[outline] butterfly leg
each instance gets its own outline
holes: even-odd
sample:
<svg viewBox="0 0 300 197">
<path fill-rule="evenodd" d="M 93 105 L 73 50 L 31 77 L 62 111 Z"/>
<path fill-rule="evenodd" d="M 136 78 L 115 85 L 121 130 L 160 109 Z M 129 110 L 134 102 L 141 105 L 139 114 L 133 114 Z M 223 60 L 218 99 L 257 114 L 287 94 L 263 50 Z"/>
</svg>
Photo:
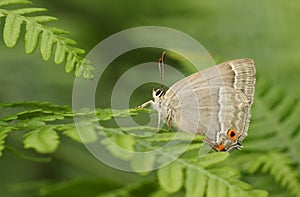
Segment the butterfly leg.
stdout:
<svg viewBox="0 0 300 197">
<path fill-rule="evenodd" d="M 170 110 L 168 110 L 168 114 L 166 122 L 168 127 L 168 130 L 171 131 L 172 125 L 171 120 L 172 122 L 172 113 L 171 115 L 172 111 Z"/>
<path fill-rule="evenodd" d="M 159 113 L 158 115 L 158 123 L 157 132 L 159 132 L 160 128 L 161 119 L 161 115 Z"/>
</svg>

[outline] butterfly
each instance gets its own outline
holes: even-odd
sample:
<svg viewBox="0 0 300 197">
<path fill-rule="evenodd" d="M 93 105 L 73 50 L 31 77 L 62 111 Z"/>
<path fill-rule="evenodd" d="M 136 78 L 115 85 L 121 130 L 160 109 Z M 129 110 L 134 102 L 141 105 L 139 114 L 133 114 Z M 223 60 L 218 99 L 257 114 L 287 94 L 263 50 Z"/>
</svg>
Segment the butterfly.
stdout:
<svg viewBox="0 0 300 197">
<path fill-rule="evenodd" d="M 167 91 L 163 88 L 153 89 L 152 95 L 153 99 L 142 104 L 139 108 L 143 108 L 150 104 L 158 113 L 159 124 L 162 119 L 167 125 L 170 131 L 173 125 L 182 131 L 205 136 L 204 142 L 217 151 L 225 151 L 230 152 L 234 150 L 243 148 L 241 143 L 247 135 L 251 115 L 250 113 L 253 102 L 254 96 L 256 77 L 256 72 L 253 60 L 245 58 L 228 61 L 202 70 L 182 79 L 174 84 Z M 164 51 L 159 61 L 159 68 L 163 72 L 163 65 L 166 53 Z"/>
</svg>

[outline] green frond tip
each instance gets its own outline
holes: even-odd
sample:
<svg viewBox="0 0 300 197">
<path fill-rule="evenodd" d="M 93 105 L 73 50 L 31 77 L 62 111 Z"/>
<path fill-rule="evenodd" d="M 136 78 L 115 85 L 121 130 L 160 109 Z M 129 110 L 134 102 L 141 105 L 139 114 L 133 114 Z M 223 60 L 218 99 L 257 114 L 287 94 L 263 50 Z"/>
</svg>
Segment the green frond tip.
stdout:
<svg viewBox="0 0 300 197">
<path fill-rule="evenodd" d="M 52 16 L 38 15 L 32 16 L 32 14 L 38 14 L 44 12 L 48 9 L 42 8 L 19 8 L 14 10 L 4 9 L 0 9 L 0 17 L 5 18 L 3 33 L 3 39 L 6 46 L 11 48 L 17 44 L 21 33 L 22 26 L 24 23 L 26 27 L 25 32 L 25 54 L 33 54 L 40 42 L 40 50 L 43 60 L 48 61 L 54 54 L 54 62 L 57 64 L 61 64 L 65 63 L 65 71 L 69 73 L 75 70 L 75 76 L 76 76 L 88 79 L 93 79 L 93 68 L 81 55 L 85 53 L 84 50 L 75 46 L 77 43 L 72 39 L 64 36 L 70 32 L 60 28 L 44 26 L 44 23 L 58 20 L 57 18 Z M 0 6 L 24 3 L 31 3 L 30 1 L 22 0 L 0 0 Z M 79 71 L 80 67 L 84 68 Z M 30 17 L 26 14 L 31 14 Z"/>
<path fill-rule="evenodd" d="M 32 131 L 24 135 L 24 141 L 23 139 L 24 147 L 27 148 L 32 148 L 36 150 L 37 152 L 42 153 L 51 153 L 55 151 L 58 147 L 59 143 L 59 137 L 55 130 L 51 127 L 42 127 L 42 128 Z"/>
</svg>

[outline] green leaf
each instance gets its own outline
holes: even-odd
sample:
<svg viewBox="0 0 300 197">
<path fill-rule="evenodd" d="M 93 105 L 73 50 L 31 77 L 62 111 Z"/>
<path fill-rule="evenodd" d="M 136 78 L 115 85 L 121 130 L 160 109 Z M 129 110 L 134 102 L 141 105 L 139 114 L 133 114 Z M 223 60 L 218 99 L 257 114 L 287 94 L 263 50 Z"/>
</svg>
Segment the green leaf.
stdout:
<svg viewBox="0 0 300 197">
<path fill-rule="evenodd" d="M 68 130 L 63 131 L 63 134 L 69 137 L 75 141 L 80 142 L 78 143 L 82 143 L 82 141 L 76 129 L 77 128 L 69 128 L 71 129 L 66 129 Z"/>
<path fill-rule="evenodd" d="M 38 129 L 37 129 L 28 133 L 24 135 L 24 141 L 23 141 L 25 149 L 26 148 L 32 148 L 36 150 L 37 152 L 42 153 L 51 153 L 55 151 L 58 147 L 59 143 L 59 137 L 55 130 L 54 131 L 53 127 L 46 127 Z"/>
<path fill-rule="evenodd" d="M 69 53 L 67 59 L 65 67 L 65 71 L 68 73 L 72 71 L 75 67 L 76 61 L 76 57 L 71 53 Z"/>
<path fill-rule="evenodd" d="M 31 1 L 25 0 L 1 0 L 0 3 L 0 7 L 3 6 L 17 4 L 31 4 Z"/>
<path fill-rule="evenodd" d="M 37 47 L 39 39 L 39 36 L 42 29 L 30 22 L 27 22 L 26 26 L 25 39 L 25 52 L 26 54 L 30 54 L 34 52 Z"/>
<path fill-rule="evenodd" d="M 210 170 L 211 173 L 218 176 L 223 178 L 226 179 L 232 179 L 240 177 L 240 173 L 238 169 L 232 168 L 231 168 L 228 166 L 221 166 Z"/>
<path fill-rule="evenodd" d="M 254 121 L 251 125 L 249 133 L 252 133 L 247 138 L 247 143 L 245 147 L 254 152 L 259 151 L 266 151 L 281 150 L 286 149 L 292 157 L 295 162 L 300 165 L 300 146 L 298 146 L 298 141 L 294 141 L 300 134 L 300 126 L 298 121 L 300 114 L 300 103 L 295 101 L 290 98 L 285 98 L 281 90 L 264 81 L 265 80 L 261 79 L 257 80 L 256 87 L 256 91 L 257 89 L 255 100 L 254 107 L 252 111 Z M 263 129 L 263 132 L 258 132 L 257 129 Z M 252 128 L 254 128 L 257 130 L 252 131 Z M 289 108 L 288 112 L 287 113 L 286 108 Z"/>
<path fill-rule="evenodd" d="M 2 155 L 2 151 L 4 148 L 5 140 L 8 134 L 12 129 L 13 128 L 6 127 L 2 128 L 4 127 L 0 127 L 0 158 Z"/>
<path fill-rule="evenodd" d="M 85 52 L 86 51 L 80 48 L 74 48 L 72 49 L 75 53 L 80 54 L 84 54 Z"/>
<path fill-rule="evenodd" d="M 229 155 L 229 153 L 227 152 L 216 152 L 214 153 L 208 154 L 203 157 L 199 159 L 199 163 L 202 167 L 206 167 L 214 165 L 219 163 L 227 159 Z"/>
<path fill-rule="evenodd" d="M 130 161 L 131 168 L 136 172 L 142 175 L 144 175 L 148 174 L 154 169 L 154 165 L 156 158 L 156 153 L 154 152 L 145 152 L 147 153 L 140 152 L 136 152 L 138 153 L 134 153 Z"/>
<path fill-rule="evenodd" d="M 57 64 L 59 64 L 63 62 L 65 58 L 66 50 L 65 46 L 62 43 L 58 41 L 56 45 L 56 47 L 54 61 Z"/>
<path fill-rule="evenodd" d="M 287 189 L 292 194 L 296 196 L 300 193 L 300 183 L 298 179 L 297 172 L 297 171 L 293 169 L 291 165 L 292 163 L 291 159 L 286 155 L 281 153 L 275 152 L 271 152 L 261 155 L 257 155 L 257 157 L 249 161 L 247 165 L 248 167 L 244 169 L 249 173 L 250 173 L 254 174 L 255 172 L 260 171 L 263 173 L 269 173 L 273 176 L 277 183 L 278 182 L 279 182 L 281 186 Z"/>
<path fill-rule="evenodd" d="M 76 41 L 70 38 L 66 37 L 59 37 L 59 40 L 63 41 L 65 44 L 70 45 L 75 45 L 78 43 Z"/>
<path fill-rule="evenodd" d="M 135 142 L 134 137 L 129 135 L 115 135 L 110 138 L 105 138 L 101 143 L 106 145 L 106 146 L 113 155 L 119 158 L 126 160 L 130 159 L 132 156 L 133 146 Z"/>
<path fill-rule="evenodd" d="M 5 43 L 7 47 L 14 47 L 16 44 L 18 40 L 20 34 L 21 26 L 23 22 L 23 20 L 22 20 L 15 15 L 13 14 L 8 14 L 5 21 L 3 37 L 4 39 L 4 43 Z"/>
<path fill-rule="evenodd" d="M 161 190 L 157 190 L 159 191 L 156 191 L 152 193 L 151 193 L 150 197 L 169 197 L 170 196 L 169 193 L 165 192 L 167 191 Z"/>
<path fill-rule="evenodd" d="M 28 19 L 37 23 L 43 23 L 47 22 L 54 21 L 58 20 L 58 18 L 51 16 L 35 16 L 31 17 L 27 17 Z"/>
<path fill-rule="evenodd" d="M 220 188 L 218 186 L 219 180 L 217 179 L 213 179 L 209 178 L 207 183 L 206 196 L 208 197 L 212 197 L 219 196 L 218 194 L 223 192 L 224 191 L 219 192 Z"/>
<path fill-rule="evenodd" d="M 51 34 L 47 31 L 43 31 L 42 34 L 41 38 L 40 49 L 42 56 L 45 61 L 49 60 L 52 54 L 52 49 L 54 42 L 54 41 Z"/>
<path fill-rule="evenodd" d="M 58 46 L 54 49 L 59 51 L 55 51 L 55 57 L 54 62 L 57 64 L 63 63 L 65 59 L 66 54 L 68 54 L 67 60 L 65 64 L 65 68 L 66 72 L 70 72 L 76 69 L 76 72 L 81 66 L 83 67 L 80 72 L 80 77 L 91 79 L 94 77 L 92 73 L 93 71 L 92 66 L 90 65 L 82 66 L 82 64 L 83 58 L 79 56 L 85 53 L 83 49 L 76 47 L 70 46 L 78 44 L 73 39 L 62 36 L 65 34 L 69 34 L 69 32 L 63 29 L 54 27 L 48 27 L 43 25 L 42 23 L 53 21 L 58 19 L 52 16 L 25 16 L 28 14 L 33 14 L 46 11 L 48 9 L 42 8 L 21 8 L 12 10 L 5 9 L 1 9 L 0 14 L 0 19 L 1 17 L 5 18 L 5 22 L 3 36 L 4 42 L 7 47 L 14 47 L 19 39 L 21 28 L 24 22 L 26 26 L 25 39 L 25 53 L 30 54 L 34 52 L 40 41 L 40 49 L 42 57 L 45 61 L 51 59 L 53 46 L 57 42 L 59 42 Z M 23 3 L 30 3 L 32 2 L 21 0 L 3 0 L 0 2 L 0 6 L 16 4 Z M 74 76 L 79 76 L 77 71 Z M 42 33 L 41 40 L 40 37 L 41 32 Z"/>
<path fill-rule="evenodd" d="M 70 34 L 70 32 L 60 28 L 54 27 L 48 27 L 46 28 L 55 34 Z"/>
<path fill-rule="evenodd" d="M 76 126 L 79 127 L 79 132 L 80 130 L 79 135 L 80 137 L 82 142 L 85 143 L 92 143 L 97 141 L 98 137 L 98 134 L 97 136 L 95 125 L 85 125 L 84 124 Z"/>
<path fill-rule="evenodd" d="M 43 8 L 20 8 L 22 9 L 12 10 L 12 12 L 14 12 L 16 14 L 22 14 L 20 15 L 25 14 L 29 14 L 34 13 L 47 11 L 47 9 Z"/>
<path fill-rule="evenodd" d="M 185 186 L 186 191 L 185 196 L 188 197 L 199 197 L 204 196 L 206 190 L 207 180 L 208 182 L 208 177 L 199 173 L 197 169 L 192 168 L 188 168 L 186 171 L 186 178 L 184 186 Z"/>
<path fill-rule="evenodd" d="M 180 164 L 175 161 L 169 165 L 162 168 L 158 170 L 158 180 L 162 188 L 166 191 L 170 193 L 172 193 L 176 192 L 181 189 L 181 188 L 183 185 L 183 168 Z"/>
<path fill-rule="evenodd" d="M 46 125 L 45 122 L 39 120 L 35 120 L 29 119 L 31 120 L 27 120 L 19 122 L 18 123 L 17 125 L 21 127 L 25 127 L 26 129 L 26 127 L 33 128 L 40 128 Z"/>
<path fill-rule="evenodd" d="M 19 117 L 17 115 L 14 114 L 7 116 L 1 119 L 4 121 L 10 121 L 15 120 Z"/>
<path fill-rule="evenodd" d="M 253 190 L 249 192 L 250 196 L 257 197 L 267 197 L 268 196 L 268 192 L 261 190 Z"/>
<path fill-rule="evenodd" d="M 133 145 L 135 144 L 135 138 L 133 136 L 129 135 L 115 135 L 111 137 L 112 142 L 113 142 L 121 148 L 122 148 L 129 151 L 134 151 Z"/>
</svg>

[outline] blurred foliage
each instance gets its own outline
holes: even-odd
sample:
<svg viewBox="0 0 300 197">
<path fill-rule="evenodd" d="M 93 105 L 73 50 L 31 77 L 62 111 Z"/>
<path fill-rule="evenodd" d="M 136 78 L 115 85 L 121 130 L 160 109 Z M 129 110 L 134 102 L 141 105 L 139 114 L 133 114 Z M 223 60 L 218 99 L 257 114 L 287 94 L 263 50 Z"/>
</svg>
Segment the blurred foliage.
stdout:
<svg viewBox="0 0 300 197">
<path fill-rule="evenodd" d="M 196 1 L 151 1 L 141 2 L 136 0 L 122 1 L 99 1 L 59 0 L 43 1 L 33 0 L 33 7 L 48 8 L 47 14 L 61 19 L 54 24 L 71 32 L 71 36 L 85 51 L 89 51 L 99 42 L 112 34 L 131 27 L 150 25 L 166 26 L 180 30 L 192 36 L 206 48 L 217 62 L 229 59 L 248 57 L 255 60 L 258 76 L 252 121 L 248 136 L 245 141 L 243 151 L 232 153 L 227 159 L 216 164 L 216 168 L 229 167 L 238 171 L 232 178 L 238 182 L 224 189 L 224 185 L 214 182 L 224 191 L 239 183 L 238 172 L 240 171 L 242 180 L 259 189 L 267 190 L 270 196 L 299 196 L 300 153 L 299 148 L 299 102 L 300 90 L 298 86 L 300 69 L 299 65 L 300 40 L 298 36 L 300 32 L 299 20 L 300 14 L 300 4 L 295 0 L 285 2 L 277 0 L 255 1 L 239 1 L 235 0 L 221 1 L 212 0 Z M 71 131 L 54 134 L 53 123 L 60 125 L 71 124 L 70 122 L 61 122 L 73 116 L 69 109 L 59 105 L 64 111 L 45 110 L 40 102 L 33 102 L 36 104 L 27 109 L 1 106 L 1 122 L 0 147 L 2 154 L 0 165 L 1 172 L 0 181 L 1 187 L 0 196 L 77 196 L 87 195 L 94 196 L 138 196 L 146 193 L 150 196 L 169 196 L 168 192 L 176 192 L 171 196 L 183 196 L 184 188 L 190 193 L 203 192 L 189 183 L 194 183 L 203 177 L 209 180 L 209 175 L 199 175 L 191 169 L 175 164 L 168 170 L 161 170 L 156 178 L 155 173 L 144 176 L 118 171 L 99 163 L 82 145 L 72 142 L 79 138 Z M 40 54 L 36 52 L 29 56 L 24 54 L 25 43 L 23 39 L 19 39 L 15 47 L 10 49 L 5 46 L 4 41 L 0 41 L 1 66 L 0 83 L 0 102 L 14 104 L 18 101 L 27 101 L 34 100 L 71 105 L 73 76 L 65 74 L 61 66 L 53 66 L 52 61 L 44 62 Z M 121 57 L 111 65 L 103 79 L 108 85 L 97 91 L 97 98 L 102 99 L 99 103 L 99 107 L 104 108 L 109 107 L 109 96 L 116 80 L 129 68 L 141 62 L 155 61 L 162 50 L 136 50 Z M 31 143 L 37 139 L 37 133 L 44 133 L 43 128 L 50 129 L 54 142 L 44 147 L 45 143 Z M 151 97 L 151 86 L 144 86 L 136 95 L 132 106 L 141 103 Z M 176 171 L 176 175 L 183 177 L 182 182 L 167 182 L 173 180 L 161 177 L 169 176 L 176 169 L 184 170 L 182 174 Z M 39 152 L 56 152 L 42 157 L 34 152 L 23 148 L 23 135 L 28 136 L 24 147 L 33 148 Z M 33 121 L 25 128 L 20 129 L 28 119 Z M 163 132 L 157 136 L 166 139 L 169 134 Z M 25 38 L 23 27 L 19 38 Z M 2 16 L 0 23 L 2 29 L 5 21 Z M 176 67 L 182 63 L 172 59 Z M 231 182 L 229 177 L 223 178 L 219 180 Z M 123 142 L 117 137 L 113 137 L 115 142 Z M 197 158 L 191 149 L 190 157 Z M 125 136 L 118 130 L 117 136 Z M 58 147 L 58 136 L 62 143 Z M 14 125 L 16 121 L 23 124 Z M 0 35 L 4 36 L 1 28 Z M 65 138 L 62 134 L 71 138 Z"/>
</svg>

